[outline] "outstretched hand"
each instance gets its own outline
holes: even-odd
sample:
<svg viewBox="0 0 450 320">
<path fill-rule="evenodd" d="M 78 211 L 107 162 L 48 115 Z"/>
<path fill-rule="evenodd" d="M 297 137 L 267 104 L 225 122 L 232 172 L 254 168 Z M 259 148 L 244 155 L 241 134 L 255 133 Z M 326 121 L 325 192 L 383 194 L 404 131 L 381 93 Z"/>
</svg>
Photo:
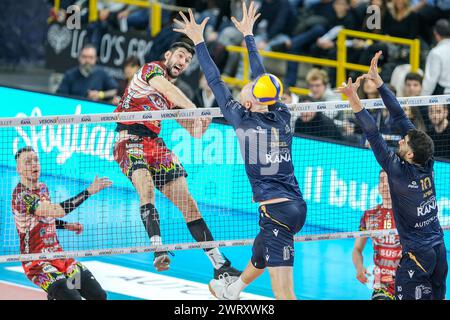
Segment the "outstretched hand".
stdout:
<svg viewBox="0 0 450 320">
<path fill-rule="evenodd" d="M 174 22 L 180 26 L 173 29 L 173 31 L 186 34 L 194 43 L 196 45 L 204 41 L 203 33 L 206 25 L 209 19 L 209 17 L 206 18 L 199 24 L 196 23 L 193 13 L 191 9 L 189 9 L 189 20 L 181 10 L 179 14 L 182 18 L 184 22 L 174 19 Z"/>
<path fill-rule="evenodd" d="M 92 195 L 95 194 L 104 189 L 112 185 L 112 181 L 105 177 L 99 178 L 96 175 L 94 181 L 87 189 L 87 190 L 91 196 Z"/>
<path fill-rule="evenodd" d="M 384 83 L 380 76 L 378 72 L 378 63 L 379 59 L 382 54 L 382 52 L 380 49 L 375 55 L 372 59 L 371 61 L 370 68 L 368 73 L 363 76 L 365 77 L 363 78 L 373 80 L 377 88 L 381 87 Z"/>
<path fill-rule="evenodd" d="M 349 100 L 350 107 L 351 107 L 354 113 L 356 113 L 362 110 L 360 100 L 357 93 L 357 89 L 359 88 L 361 81 L 364 77 L 365 76 L 361 76 L 359 77 L 358 77 L 355 83 L 353 83 L 351 77 L 349 78 L 347 83 L 343 83 L 342 87 L 337 88 L 336 91 L 347 96 Z"/>
<path fill-rule="evenodd" d="M 253 35 L 253 28 L 256 21 L 259 17 L 260 17 L 261 13 L 257 13 L 256 14 L 257 10 L 255 6 L 254 1 L 251 2 L 249 7 L 247 11 L 247 9 L 245 1 L 243 1 L 242 4 L 242 8 L 243 16 L 241 21 L 239 21 L 233 16 L 232 15 L 231 20 L 235 26 L 244 36 L 244 37 L 248 35 Z"/>
</svg>

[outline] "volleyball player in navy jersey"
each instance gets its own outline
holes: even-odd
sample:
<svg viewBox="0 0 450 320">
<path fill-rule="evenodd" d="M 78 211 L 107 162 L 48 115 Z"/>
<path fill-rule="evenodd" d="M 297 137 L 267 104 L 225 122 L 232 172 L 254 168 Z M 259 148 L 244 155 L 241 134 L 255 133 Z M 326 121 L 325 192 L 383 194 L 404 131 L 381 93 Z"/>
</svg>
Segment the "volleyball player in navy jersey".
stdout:
<svg viewBox="0 0 450 320">
<path fill-rule="evenodd" d="M 403 110 L 394 95 L 384 83 L 378 73 L 377 62 L 382 53 L 379 51 L 372 60 L 369 73 L 358 78 L 355 84 L 351 79 L 338 90 L 349 98 L 349 103 L 356 117 L 370 144 L 377 161 L 387 173 L 392 201 L 392 207 L 397 228 L 403 250 L 401 260 L 395 276 L 395 298 L 399 300 L 428 300 L 432 299 L 441 300 L 445 298 L 446 288 L 446 280 L 448 269 L 443 232 L 438 217 L 438 210 L 434 180 L 434 161 L 433 157 L 434 147 L 432 139 L 424 132 L 416 129 Z M 379 91 L 385 105 L 393 119 L 394 123 L 401 131 L 403 139 L 399 141 L 399 149 L 397 154 L 390 150 L 379 132 L 374 120 L 367 110 L 362 107 L 356 91 L 362 78 L 373 80 Z"/>
<path fill-rule="evenodd" d="M 210 284 L 210 290 L 218 299 L 238 299 L 241 291 L 252 281 L 262 274 L 267 266 L 270 274 L 274 294 L 277 299 L 295 299 L 293 284 L 294 236 L 303 227 L 306 217 L 306 204 L 302 196 L 294 171 L 291 154 L 293 130 L 290 125 L 291 115 L 287 106 L 279 101 L 269 106 L 259 103 L 252 94 L 253 82 L 246 85 L 240 93 L 240 102 L 233 99 L 232 95 L 221 79 L 219 71 L 210 56 L 204 41 L 203 34 L 208 18 L 197 24 L 191 10 L 189 10 L 190 20 L 180 11 L 183 22 L 175 20 L 179 27 L 173 30 L 186 34 L 194 43 L 201 67 L 225 118 L 235 129 L 240 145 L 247 175 L 252 188 L 253 200 L 259 203 L 260 231 L 254 241 L 252 258 L 239 278 L 212 280 Z M 255 78 L 266 73 L 252 34 L 254 23 L 259 16 L 252 1 L 248 9 L 243 1 L 243 20 L 238 22 L 233 16 L 232 21 L 245 38 L 252 71 Z"/>
</svg>

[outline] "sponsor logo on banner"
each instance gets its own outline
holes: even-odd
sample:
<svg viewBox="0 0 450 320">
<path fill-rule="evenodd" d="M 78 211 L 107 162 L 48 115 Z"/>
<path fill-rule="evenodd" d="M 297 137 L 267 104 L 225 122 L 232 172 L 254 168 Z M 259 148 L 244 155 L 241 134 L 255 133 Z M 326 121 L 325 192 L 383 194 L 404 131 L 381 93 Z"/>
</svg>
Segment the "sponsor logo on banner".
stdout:
<svg viewBox="0 0 450 320">
<path fill-rule="evenodd" d="M 176 118 L 178 117 L 178 114 L 174 113 L 162 113 L 161 116 L 161 118 L 165 119 Z"/>
<path fill-rule="evenodd" d="M 151 119 L 154 117 L 150 114 L 144 114 L 143 117 L 143 119 Z"/>
<path fill-rule="evenodd" d="M 81 118 L 81 122 L 91 122 L 91 120 L 92 122 L 91 117 L 87 116 L 85 116 Z"/>
<path fill-rule="evenodd" d="M 103 121 L 116 121 L 118 120 L 118 116 L 117 115 L 115 116 L 102 116 L 100 120 Z"/>
<path fill-rule="evenodd" d="M 325 110 L 327 108 L 326 105 L 322 104 L 318 104 L 320 105 L 317 105 L 317 110 Z"/>
<path fill-rule="evenodd" d="M 340 103 L 339 103 L 335 105 L 335 109 L 344 109 L 348 107 L 348 104 Z"/>
<path fill-rule="evenodd" d="M 120 114 L 120 116 L 117 116 L 121 119 L 119 120 L 125 120 L 130 121 L 128 120 L 133 120 L 135 119 L 135 115 L 125 114 L 127 113 L 124 113 Z"/>
<path fill-rule="evenodd" d="M 12 124 L 12 120 L 0 120 L 0 126 L 8 126 Z"/>
<path fill-rule="evenodd" d="M 209 111 L 202 111 L 201 114 L 201 116 L 210 116 L 211 114 L 211 112 Z"/>
<path fill-rule="evenodd" d="M 39 120 L 39 124 L 44 125 L 52 124 L 56 124 L 58 119 L 56 118 L 52 119 L 45 119 Z"/>
<path fill-rule="evenodd" d="M 22 125 L 30 125 L 31 123 L 31 121 L 27 119 L 25 120 L 23 120 L 19 123 Z"/>
<path fill-rule="evenodd" d="M 439 100 L 437 98 L 433 97 L 429 99 L 429 103 L 431 104 L 438 103 Z"/>
<path fill-rule="evenodd" d="M 62 124 L 70 124 L 74 122 L 74 118 L 66 118 L 68 119 L 61 118 L 63 119 L 58 119 L 57 123 Z"/>
<path fill-rule="evenodd" d="M 376 101 L 373 103 L 374 107 L 379 107 L 383 106 L 383 102 L 381 101 Z"/>
</svg>

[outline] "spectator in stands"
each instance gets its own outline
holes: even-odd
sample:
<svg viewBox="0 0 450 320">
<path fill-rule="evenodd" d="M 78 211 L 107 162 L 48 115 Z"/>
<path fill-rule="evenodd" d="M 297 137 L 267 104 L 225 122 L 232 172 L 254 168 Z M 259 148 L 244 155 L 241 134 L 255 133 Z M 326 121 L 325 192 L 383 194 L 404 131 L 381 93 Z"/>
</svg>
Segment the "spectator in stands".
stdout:
<svg viewBox="0 0 450 320">
<path fill-rule="evenodd" d="M 392 2 L 388 4 L 388 9 L 384 18 L 383 26 L 385 34 L 389 35 L 403 38 L 414 39 L 418 37 L 419 25 L 418 15 L 414 12 L 409 0 L 392 0 Z"/>
<path fill-rule="evenodd" d="M 412 72 L 410 72 L 405 76 L 404 87 L 404 92 L 403 92 L 405 97 L 410 97 L 419 96 L 421 95 L 423 78 L 420 74 Z"/>
<path fill-rule="evenodd" d="M 342 135 L 334 123 L 332 119 L 329 118 L 321 112 L 302 112 L 295 123 L 295 133 L 312 136 L 331 139 L 338 140 L 342 140 Z M 310 97 L 300 97 L 299 102 L 316 102 L 316 100 Z"/>
<path fill-rule="evenodd" d="M 97 3 L 98 17 L 97 21 L 90 23 L 88 27 L 88 32 L 90 36 L 90 41 L 95 47 L 100 50 L 101 40 L 103 36 L 108 30 L 109 25 L 117 21 L 117 16 L 127 5 L 120 3 L 113 3 L 107 0 L 98 0 Z"/>
<path fill-rule="evenodd" d="M 439 157 L 450 158 L 450 130 L 448 118 L 448 106 L 444 105 L 434 105 L 428 107 L 428 114 L 430 121 L 431 125 L 427 133 L 432 138 L 434 142 L 435 152 L 435 157 Z"/>
<path fill-rule="evenodd" d="M 87 98 L 94 101 L 109 101 L 116 95 L 118 86 L 116 81 L 102 69 L 100 67 L 96 66 L 97 54 L 96 48 L 92 45 L 88 44 L 82 48 L 78 59 L 80 65 L 71 69 L 66 72 L 62 81 L 57 91 L 57 93 L 71 96 Z"/>
<path fill-rule="evenodd" d="M 218 105 L 214 95 L 207 83 L 205 76 L 202 74 L 199 84 L 199 88 L 195 93 L 193 100 L 192 100 L 195 105 L 199 108 L 204 107 L 202 108 L 207 108 L 218 107 Z"/>
<path fill-rule="evenodd" d="M 403 92 L 405 97 L 413 97 L 421 95 L 423 78 L 420 74 L 412 72 L 406 74 L 404 83 L 404 87 Z M 414 107 L 407 107 L 405 111 L 408 117 L 412 118 L 415 125 L 419 130 L 426 131 L 426 129 L 429 125 L 428 113 L 428 109 L 423 106 L 416 106 Z"/>
<path fill-rule="evenodd" d="M 130 56 L 130 57 L 126 59 L 123 66 L 124 78 L 123 80 L 119 81 L 118 89 L 118 93 L 117 94 L 113 99 L 112 104 L 117 105 L 122 97 L 124 93 L 126 88 L 129 84 L 129 83 L 132 79 L 135 73 L 139 70 L 140 66 L 140 59 L 135 56 Z"/>
<path fill-rule="evenodd" d="M 434 27 L 434 35 L 438 44 L 429 53 L 427 57 L 422 91 L 422 95 L 434 95 L 450 93 L 450 24 L 448 20 L 440 19 Z"/>
<path fill-rule="evenodd" d="M 308 73 L 306 77 L 306 81 L 310 90 L 310 96 L 314 99 L 318 101 L 337 101 L 341 100 L 339 95 L 334 92 L 329 86 L 329 80 L 327 72 L 323 70 L 316 68 L 312 68 Z"/>
<path fill-rule="evenodd" d="M 421 32 L 424 40 L 431 44 L 433 36 L 432 34 L 433 32 L 432 28 L 439 19 L 449 19 L 450 15 L 450 0 L 412 0 L 415 4 L 415 8 L 418 14 L 420 20 Z"/>
<path fill-rule="evenodd" d="M 348 29 L 357 30 L 357 20 L 350 4 L 350 0 L 334 0 L 333 5 L 333 13 L 331 17 L 328 21 L 328 25 L 326 26 L 327 32 L 318 38 L 311 48 L 310 54 L 315 57 L 321 57 L 329 59 L 336 60 L 337 51 L 336 48 L 336 42 L 339 31 L 343 29 Z M 328 71 L 330 79 L 330 82 L 335 83 L 335 78 L 336 68 L 330 68 Z"/>
<path fill-rule="evenodd" d="M 324 70 L 313 68 L 308 73 L 306 77 L 306 81 L 308 85 L 310 92 L 310 96 L 317 101 L 337 101 L 342 100 L 340 96 L 331 90 L 329 86 L 329 80 L 327 72 Z M 332 110 L 330 111 L 326 111 L 325 114 L 332 119 L 336 117 L 339 113 L 338 111 Z"/>
</svg>

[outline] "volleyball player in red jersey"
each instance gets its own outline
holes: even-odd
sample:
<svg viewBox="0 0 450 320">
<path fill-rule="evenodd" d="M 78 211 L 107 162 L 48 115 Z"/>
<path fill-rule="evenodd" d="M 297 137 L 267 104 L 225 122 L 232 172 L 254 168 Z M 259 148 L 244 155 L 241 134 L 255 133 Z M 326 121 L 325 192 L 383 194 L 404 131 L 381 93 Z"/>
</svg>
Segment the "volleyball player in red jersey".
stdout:
<svg viewBox="0 0 450 320">
<path fill-rule="evenodd" d="M 162 245 L 159 214 L 155 206 L 155 187 L 165 195 L 182 213 L 190 233 L 197 242 L 213 241 L 213 237 L 200 212 L 196 202 L 189 192 L 186 178 L 187 174 L 177 157 L 166 146 L 163 140 L 158 136 L 161 129 L 161 121 L 151 121 L 118 123 L 116 131 L 120 133 L 114 147 L 114 156 L 124 174 L 130 179 L 140 198 L 140 210 L 141 218 L 152 245 Z M 129 112 L 174 109 L 174 108 L 191 109 L 197 108 L 173 83 L 189 66 L 195 51 L 189 44 L 182 42 L 175 42 L 165 54 L 163 61 L 154 61 L 143 65 L 133 77 L 122 98 L 115 112 Z M 219 248 L 208 248 L 204 249 L 214 268 L 214 278 L 218 278 L 221 274 L 226 273 L 230 276 L 239 276 L 241 272 L 231 267 L 230 261 L 220 253 Z M 193 137 L 200 138 L 209 126 L 210 119 L 177 120 Z M 155 252 L 154 265 L 159 272 L 169 269 L 170 260 L 167 252 Z"/>
<path fill-rule="evenodd" d="M 372 237 L 374 254 L 373 259 L 375 266 L 374 271 L 374 278 L 372 300 L 394 300 L 395 294 L 395 273 L 402 255 L 402 249 L 398 235 L 386 235 L 384 236 Z M 392 206 L 387 175 L 385 171 L 381 170 L 379 176 L 379 192 L 382 198 L 382 203 L 373 209 L 365 211 L 360 223 L 360 231 L 366 231 L 386 229 L 391 229 L 395 228 L 395 223 L 393 215 Z M 367 275 L 368 273 L 363 264 L 363 258 L 362 253 L 367 242 L 367 238 L 356 239 L 352 255 L 354 264 L 357 271 L 357 279 L 364 284 L 368 281 Z"/>
<path fill-rule="evenodd" d="M 25 254 L 59 252 L 63 251 L 57 236 L 56 229 L 63 229 L 76 232 L 78 234 L 83 231 L 83 226 L 78 223 L 68 223 L 58 219 L 71 212 L 92 195 L 108 187 L 112 184 L 107 178 L 95 178 L 93 183 L 85 190 L 76 196 L 58 204 L 51 202 L 47 186 L 39 181 L 40 175 L 40 165 L 38 157 L 31 147 L 26 147 L 19 150 L 15 156 L 20 181 L 12 193 L 12 207 L 15 223 L 20 237 L 20 253 Z M 79 300 L 83 297 L 88 300 L 106 300 L 106 294 L 92 274 L 85 266 L 73 259 L 56 259 L 52 260 L 44 260 L 26 261 L 22 263 L 26 276 L 34 283 L 46 292 L 49 300 Z"/>
</svg>

